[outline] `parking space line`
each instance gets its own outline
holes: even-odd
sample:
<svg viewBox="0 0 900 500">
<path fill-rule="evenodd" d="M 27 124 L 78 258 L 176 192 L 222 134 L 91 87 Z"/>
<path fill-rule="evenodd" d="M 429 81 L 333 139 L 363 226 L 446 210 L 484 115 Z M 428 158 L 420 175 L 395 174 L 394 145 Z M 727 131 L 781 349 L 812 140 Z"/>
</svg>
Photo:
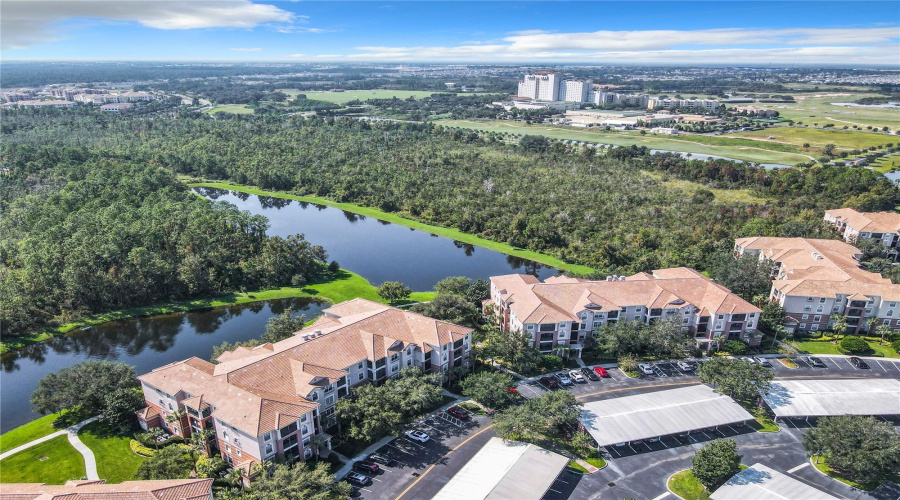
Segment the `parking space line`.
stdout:
<svg viewBox="0 0 900 500">
<path fill-rule="evenodd" d="M 665 498 L 671 494 L 670 492 L 666 492 L 654 498 L 653 500 L 660 500 L 664 498 Z"/>
<path fill-rule="evenodd" d="M 795 467 L 788 470 L 787 471 L 787 472 L 792 474 L 810 465 L 810 462 L 805 462 Z"/>
<path fill-rule="evenodd" d="M 550 492 L 551 491 L 559 494 L 563 494 L 561 493 L 563 492 L 555 490 L 551 488 L 548 488 Z"/>
<path fill-rule="evenodd" d="M 876 360 L 876 362 L 881 369 L 885 372 L 888 371 L 883 367 L 885 366 L 882 366 L 880 361 L 878 360 Z"/>
</svg>

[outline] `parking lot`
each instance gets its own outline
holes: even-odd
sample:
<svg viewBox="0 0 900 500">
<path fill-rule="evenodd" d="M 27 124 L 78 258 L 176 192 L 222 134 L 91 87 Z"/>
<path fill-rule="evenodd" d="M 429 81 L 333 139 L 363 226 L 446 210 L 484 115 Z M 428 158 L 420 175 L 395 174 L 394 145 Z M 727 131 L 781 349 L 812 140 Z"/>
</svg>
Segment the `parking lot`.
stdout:
<svg viewBox="0 0 900 500">
<path fill-rule="evenodd" d="M 374 475 L 369 474 L 372 478 L 372 483 L 364 487 L 355 487 L 355 498 L 372 499 L 394 499 L 410 486 L 424 472 L 455 447 L 490 425 L 490 417 L 473 415 L 471 420 L 461 423 L 452 419 L 445 420 L 434 414 L 412 428 L 425 432 L 430 438 L 428 442 L 423 443 L 415 441 L 405 436 L 401 436 L 377 450 L 376 453 L 390 458 L 393 463 L 389 466 L 379 465 L 382 470 Z M 421 489 L 430 490 L 425 496 L 433 496 L 452 476 L 481 446 L 472 439 L 471 453 L 454 453 L 440 464 L 450 473 L 434 470 L 425 484 L 416 484 Z M 485 442 L 494 434 L 485 432 L 476 436 Z M 419 498 L 423 495 L 417 489 L 415 495 L 411 490 L 408 498 Z"/>
<path fill-rule="evenodd" d="M 845 376 L 869 376 L 895 378 L 900 377 L 900 360 L 892 359 L 883 359 L 863 358 L 870 368 L 866 369 L 857 368 L 851 364 L 848 357 L 802 355 L 795 359 L 799 368 L 793 369 L 787 367 L 775 358 L 771 361 L 777 377 L 797 377 L 803 375 L 811 375 L 820 376 L 825 375 L 838 377 Z M 806 359 L 810 356 L 817 357 L 826 367 L 815 367 Z"/>
</svg>

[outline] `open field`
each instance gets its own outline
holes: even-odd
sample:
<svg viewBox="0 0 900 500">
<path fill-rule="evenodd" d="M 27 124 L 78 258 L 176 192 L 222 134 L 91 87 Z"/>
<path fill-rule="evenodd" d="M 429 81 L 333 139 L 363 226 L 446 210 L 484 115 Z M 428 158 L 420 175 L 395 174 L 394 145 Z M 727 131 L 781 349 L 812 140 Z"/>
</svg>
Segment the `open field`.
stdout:
<svg viewBox="0 0 900 500">
<path fill-rule="evenodd" d="M 711 191 L 715 196 L 716 201 L 722 203 L 764 203 L 768 200 L 753 195 L 749 189 L 729 189 L 709 188 L 700 183 L 673 178 L 665 180 L 665 175 L 660 172 L 643 171 L 644 174 L 660 182 L 668 187 L 684 191 L 687 196 L 691 196 L 700 189 L 705 189 Z"/>
<path fill-rule="evenodd" d="M 59 418 L 60 414 L 50 414 L 32 421 L 26 424 L 0 435 L 0 452 L 4 452 L 39 438 L 53 433 L 59 430 L 52 426 L 52 422 Z"/>
<path fill-rule="evenodd" d="M 792 145 L 753 144 L 757 141 L 706 136 L 681 136 L 677 138 L 650 134 L 643 136 L 635 132 L 605 131 L 546 125 L 528 125 L 522 122 L 502 121 L 440 120 L 436 124 L 492 132 L 501 132 L 526 135 L 542 135 L 552 139 L 584 141 L 623 146 L 637 145 L 649 148 L 719 156 L 753 162 L 791 165 L 809 161 L 810 157 L 804 154 L 784 151 L 796 149 Z"/>
<path fill-rule="evenodd" d="M 886 173 L 900 167 L 900 153 L 895 153 L 897 154 L 888 155 L 878 159 L 871 163 L 870 166 L 876 171 L 882 173 Z"/>
<path fill-rule="evenodd" d="M 62 435 L 27 449 L 12 456 L 0 461 L 0 483 L 21 483 L 25 482 L 55 484 L 62 484 L 69 480 L 82 478 L 85 474 L 84 460 L 81 454 L 70 445 L 66 436 Z"/>
<path fill-rule="evenodd" d="M 409 219 L 368 207 L 347 203 L 342 203 L 319 197 L 311 196 L 300 196 L 278 191 L 267 191 L 249 186 L 243 186 L 225 182 L 200 182 L 187 184 L 191 187 L 207 187 L 244 192 L 244 193 L 310 202 L 338 208 L 350 212 L 393 223 L 439 236 L 443 236 L 458 241 L 541 263 L 556 268 L 584 274 L 595 271 L 590 267 L 565 262 L 556 257 L 511 246 L 507 244 L 489 240 L 451 228 L 447 228 L 428 224 Z"/>
<path fill-rule="evenodd" d="M 253 114 L 254 110 L 246 105 L 242 104 L 226 104 L 224 105 L 218 105 L 211 109 L 204 111 L 204 113 L 209 114 L 213 114 L 225 112 L 236 114 Z"/>
<path fill-rule="evenodd" d="M 418 99 L 431 96 L 435 91 L 383 90 L 385 89 L 369 90 L 349 90 L 342 92 L 318 91 L 300 91 L 293 89 L 278 89 L 289 95 L 294 96 L 298 94 L 305 94 L 309 99 L 327 102 L 337 104 L 343 104 L 350 101 L 355 100 L 365 101 L 369 99 L 389 99 L 395 97 L 399 99 L 405 99 L 411 97 Z M 462 95 L 473 95 L 471 94 L 459 94 Z"/>
<path fill-rule="evenodd" d="M 774 127 L 769 129 L 734 133 L 725 137 L 747 138 L 759 141 L 785 143 L 800 147 L 805 143 L 809 143 L 812 149 L 820 150 L 827 144 L 832 143 L 839 149 L 849 150 L 856 149 L 863 149 L 900 141 L 900 137 L 881 134 L 863 132 L 827 129 L 786 127 Z M 767 138 L 774 135 L 774 139 Z"/>
<path fill-rule="evenodd" d="M 851 127 L 857 125 L 862 127 L 871 126 L 881 128 L 887 125 L 893 131 L 900 128 L 900 111 L 895 109 L 847 107 L 831 105 L 835 102 L 853 102 L 864 97 L 876 96 L 879 94 L 869 94 L 834 92 L 823 93 L 819 94 L 806 95 L 802 94 L 794 95 L 796 102 L 783 104 L 769 103 L 757 103 L 756 105 L 771 108 L 778 111 L 781 118 L 797 121 L 801 121 L 805 124 L 819 123 L 820 127 L 828 123 L 834 123 L 837 128 L 847 125 Z"/>
</svg>

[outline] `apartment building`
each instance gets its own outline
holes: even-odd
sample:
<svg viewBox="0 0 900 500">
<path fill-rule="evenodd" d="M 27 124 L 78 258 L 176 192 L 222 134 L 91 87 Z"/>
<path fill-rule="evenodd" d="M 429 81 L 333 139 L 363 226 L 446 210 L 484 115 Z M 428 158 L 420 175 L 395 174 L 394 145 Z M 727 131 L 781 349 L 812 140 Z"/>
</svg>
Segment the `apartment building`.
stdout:
<svg viewBox="0 0 900 500">
<path fill-rule="evenodd" d="M 559 101 L 560 90 L 562 82 L 562 77 L 561 73 L 547 72 L 537 72 L 539 73 L 525 75 L 523 81 L 519 82 L 517 96 L 530 98 L 534 100 L 545 101 Z"/>
<path fill-rule="evenodd" d="M 543 353 L 558 351 L 565 355 L 580 357 L 585 337 L 598 333 L 605 324 L 621 321 L 634 321 L 649 324 L 661 319 L 679 318 L 683 327 L 691 332 L 698 346 L 713 347 L 727 340 L 740 339 L 757 346 L 761 338 L 757 331 L 761 310 L 691 268 L 672 268 L 626 276 L 609 276 L 604 282 L 564 277 L 549 278 L 543 282 L 530 275 L 517 274 L 491 277 L 491 301 L 498 315 L 501 328 L 525 332 L 531 337 L 532 345 Z"/>
<path fill-rule="evenodd" d="M 136 105 L 133 103 L 112 103 L 100 106 L 101 111 L 110 113 L 119 114 L 126 112 Z"/>
<path fill-rule="evenodd" d="M 70 480 L 62 485 L 49 485 L 41 483 L 8 483 L 0 484 L 0 500 L 147 500 L 213 500 L 212 489 L 213 479 L 172 479 L 162 480 L 128 481 L 117 484 L 106 484 L 106 480 Z"/>
<path fill-rule="evenodd" d="M 107 94 L 85 93 L 79 94 L 74 97 L 74 101 L 90 104 L 105 104 L 118 103 L 141 102 L 147 102 L 152 101 L 152 93 L 142 92 L 126 92 L 115 94 Z"/>
<path fill-rule="evenodd" d="M 137 414 L 142 428 L 161 427 L 176 435 L 186 437 L 205 428 L 214 431 L 217 452 L 228 462 L 250 474 L 252 464 L 266 459 L 305 460 L 315 455 L 317 447 L 331 448 L 330 436 L 324 431 L 336 423 L 335 406 L 337 400 L 348 395 L 351 387 L 367 383 L 379 383 L 398 374 L 402 368 L 415 366 L 426 371 L 447 373 L 454 367 L 470 367 L 472 341 L 470 329 L 362 299 L 357 299 L 329 307 L 312 325 L 277 343 L 268 343 L 252 348 L 241 347 L 217 357 L 218 365 L 195 357 L 161 367 L 139 377 L 147 406 Z M 185 412 L 184 417 L 171 417 L 179 411 Z"/>
<path fill-rule="evenodd" d="M 852 243 L 860 239 L 875 239 L 890 250 L 890 253 L 896 261 L 897 253 L 897 248 L 900 243 L 900 213 L 894 212 L 859 212 L 850 208 L 826 210 L 824 220 L 837 228 L 844 240 Z"/>
<path fill-rule="evenodd" d="M 900 332 L 900 287 L 878 274 L 866 271 L 859 267 L 860 250 L 844 241 L 800 238 L 753 237 L 737 239 L 735 243 L 735 256 L 741 258 L 754 258 L 775 263 L 770 300 L 776 301 L 786 310 L 788 322 L 786 328 L 790 331 L 816 331 L 830 329 L 833 324 L 832 315 L 846 316 L 849 334 L 870 329 L 870 320 L 876 326 L 885 324 Z"/>
<path fill-rule="evenodd" d="M 15 101 L 3 104 L 3 107 L 20 107 L 41 108 L 45 107 L 60 108 L 70 108 L 75 107 L 75 103 L 69 101 L 59 100 L 22 100 L 20 101 Z"/>
</svg>

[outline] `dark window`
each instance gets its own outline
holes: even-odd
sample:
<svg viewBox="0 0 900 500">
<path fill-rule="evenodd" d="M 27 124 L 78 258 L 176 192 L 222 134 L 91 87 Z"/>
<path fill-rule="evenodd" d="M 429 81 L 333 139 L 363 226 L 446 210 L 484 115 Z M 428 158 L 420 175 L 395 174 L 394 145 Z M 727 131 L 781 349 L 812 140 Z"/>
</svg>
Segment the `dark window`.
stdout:
<svg viewBox="0 0 900 500">
<path fill-rule="evenodd" d="M 662 309 L 658 308 L 655 308 L 650 310 L 650 316 L 660 316 L 662 312 Z"/>
<path fill-rule="evenodd" d="M 548 351 L 552 350 L 553 346 L 553 342 L 541 342 L 540 345 L 539 350 L 542 351 Z"/>
<path fill-rule="evenodd" d="M 553 340 L 555 335 L 554 333 L 542 333 L 539 340 L 544 341 Z"/>
<path fill-rule="evenodd" d="M 558 328 L 557 327 L 555 323 L 551 324 L 540 324 L 539 327 L 539 331 L 544 332 L 549 332 L 554 331 Z"/>
<path fill-rule="evenodd" d="M 744 321 L 746 318 L 746 314 L 733 314 L 731 318 L 732 321 L 737 322 Z"/>
<path fill-rule="evenodd" d="M 296 422 L 292 422 L 292 423 L 280 429 L 280 432 L 279 430 L 281 436 L 285 436 L 294 432 L 298 429 L 297 423 Z"/>
<path fill-rule="evenodd" d="M 453 343 L 453 348 L 456 349 L 462 347 L 464 340 L 465 339 L 459 339 Z"/>
<path fill-rule="evenodd" d="M 614 310 L 616 311 L 609 311 L 607 314 L 607 318 L 612 319 L 617 318 L 618 316 L 618 310 Z"/>
<path fill-rule="evenodd" d="M 378 360 L 377 360 L 375 364 L 376 368 L 381 368 L 385 366 L 386 362 L 386 358 L 382 358 Z"/>
<path fill-rule="evenodd" d="M 338 386 L 345 385 L 347 380 L 346 381 L 346 376 L 342 376 L 337 383 Z"/>
</svg>

